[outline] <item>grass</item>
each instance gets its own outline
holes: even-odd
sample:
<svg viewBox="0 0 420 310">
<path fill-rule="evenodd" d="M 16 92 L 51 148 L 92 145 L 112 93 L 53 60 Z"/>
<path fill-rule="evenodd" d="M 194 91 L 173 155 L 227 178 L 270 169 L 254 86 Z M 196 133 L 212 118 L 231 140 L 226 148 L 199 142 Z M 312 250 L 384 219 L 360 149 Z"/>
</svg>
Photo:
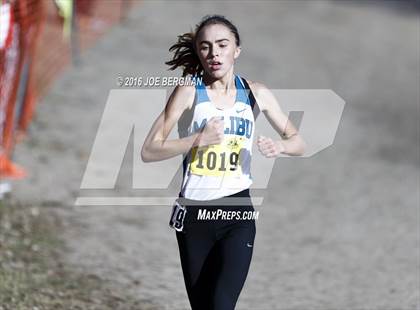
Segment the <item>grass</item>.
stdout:
<svg viewBox="0 0 420 310">
<path fill-rule="evenodd" d="M 148 305 L 144 305 L 123 293 L 110 288 L 109 282 L 93 275 L 75 273 L 63 264 L 60 258 L 63 252 L 64 244 L 59 238 L 59 232 L 63 229 L 58 217 L 48 208 L 27 207 L 20 205 L 8 205 L 0 200 L 0 310 L 33 310 L 56 309 L 81 309 L 85 310 L 94 309 L 108 310 L 113 309 L 154 309 Z"/>
</svg>

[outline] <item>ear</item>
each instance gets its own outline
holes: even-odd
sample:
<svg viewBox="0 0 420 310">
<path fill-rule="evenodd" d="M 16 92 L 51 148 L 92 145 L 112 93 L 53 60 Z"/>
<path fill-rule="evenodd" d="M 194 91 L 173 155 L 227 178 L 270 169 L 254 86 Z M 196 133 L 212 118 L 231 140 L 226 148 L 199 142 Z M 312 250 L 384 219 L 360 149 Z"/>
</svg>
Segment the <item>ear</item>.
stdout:
<svg viewBox="0 0 420 310">
<path fill-rule="evenodd" d="M 239 46 L 237 47 L 236 47 L 234 55 L 234 59 L 237 59 L 239 56 L 241 51 L 241 47 Z"/>
</svg>

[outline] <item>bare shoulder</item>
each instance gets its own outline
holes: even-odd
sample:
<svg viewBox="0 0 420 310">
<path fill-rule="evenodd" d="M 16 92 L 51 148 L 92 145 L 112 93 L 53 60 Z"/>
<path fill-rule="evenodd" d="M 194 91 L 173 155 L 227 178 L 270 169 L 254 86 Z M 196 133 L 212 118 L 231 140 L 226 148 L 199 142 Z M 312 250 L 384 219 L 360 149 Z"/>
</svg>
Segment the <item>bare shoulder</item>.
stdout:
<svg viewBox="0 0 420 310">
<path fill-rule="evenodd" d="M 261 89 L 267 89 L 267 87 L 263 83 L 255 81 L 249 80 L 247 78 L 247 81 L 252 90 L 256 90 L 257 91 Z"/>
<path fill-rule="evenodd" d="M 187 109 L 191 109 L 194 100 L 195 92 L 195 86 L 193 85 L 177 85 L 170 96 L 168 101 L 168 105 L 172 105 L 176 106 L 177 109 L 185 110 Z"/>
<path fill-rule="evenodd" d="M 195 92 L 195 86 L 193 85 L 177 85 L 173 91 L 183 95 L 189 95 Z"/>
</svg>

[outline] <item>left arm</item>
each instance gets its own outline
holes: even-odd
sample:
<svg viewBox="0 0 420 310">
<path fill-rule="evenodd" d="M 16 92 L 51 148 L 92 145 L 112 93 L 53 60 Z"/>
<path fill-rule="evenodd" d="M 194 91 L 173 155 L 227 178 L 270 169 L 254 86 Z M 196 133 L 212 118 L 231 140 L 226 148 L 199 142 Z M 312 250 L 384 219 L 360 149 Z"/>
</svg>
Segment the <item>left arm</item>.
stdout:
<svg viewBox="0 0 420 310">
<path fill-rule="evenodd" d="M 279 134 L 280 138 L 276 139 L 272 139 L 264 136 L 259 136 L 257 140 L 257 144 L 260 152 L 266 157 L 271 158 L 279 157 L 280 154 L 285 154 L 293 156 L 299 156 L 304 154 L 306 147 L 306 143 L 299 134 L 298 131 L 292 123 L 283 112 L 273 93 L 264 84 L 249 81 L 250 87 L 254 94 L 261 112 L 263 112 L 265 116 L 271 125 Z"/>
</svg>

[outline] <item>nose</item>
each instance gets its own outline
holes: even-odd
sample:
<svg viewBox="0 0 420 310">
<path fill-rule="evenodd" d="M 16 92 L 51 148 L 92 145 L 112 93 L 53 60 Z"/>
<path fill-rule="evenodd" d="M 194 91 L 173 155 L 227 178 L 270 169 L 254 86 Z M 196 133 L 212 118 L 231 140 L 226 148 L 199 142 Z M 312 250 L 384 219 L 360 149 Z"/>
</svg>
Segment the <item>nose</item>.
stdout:
<svg viewBox="0 0 420 310">
<path fill-rule="evenodd" d="M 212 57 L 217 56 L 219 56 L 219 52 L 220 52 L 219 48 L 218 48 L 214 46 L 213 46 L 211 50 L 211 55 Z"/>
</svg>

